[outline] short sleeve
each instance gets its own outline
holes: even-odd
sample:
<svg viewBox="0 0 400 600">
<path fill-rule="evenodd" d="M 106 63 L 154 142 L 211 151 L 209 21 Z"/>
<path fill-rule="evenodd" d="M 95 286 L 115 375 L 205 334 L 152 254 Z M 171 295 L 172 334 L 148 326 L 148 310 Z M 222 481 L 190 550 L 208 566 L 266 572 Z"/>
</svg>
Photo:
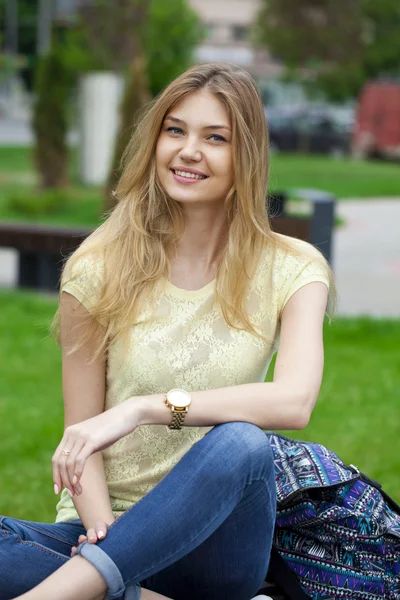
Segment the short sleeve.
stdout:
<svg viewBox="0 0 400 600">
<path fill-rule="evenodd" d="M 281 265 L 281 270 L 279 277 L 281 284 L 279 287 L 278 305 L 281 312 L 294 293 L 307 284 L 315 282 L 321 282 L 325 284 L 329 290 L 330 284 L 329 273 L 330 269 L 326 260 L 311 244 L 307 244 L 307 252 L 303 254 L 288 253 Z"/>
<path fill-rule="evenodd" d="M 62 275 L 60 289 L 72 295 L 90 312 L 98 301 L 101 294 L 104 270 L 101 258 L 97 255 L 88 253 L 76 259 L 73 254 L 67 261 Z"/>
</svg>

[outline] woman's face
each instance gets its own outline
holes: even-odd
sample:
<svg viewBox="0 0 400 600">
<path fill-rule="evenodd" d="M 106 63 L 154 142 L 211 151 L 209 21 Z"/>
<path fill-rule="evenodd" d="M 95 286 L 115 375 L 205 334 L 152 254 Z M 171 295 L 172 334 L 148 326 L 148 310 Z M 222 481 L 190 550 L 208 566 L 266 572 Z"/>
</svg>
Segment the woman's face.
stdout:
<svg viewBox="0 0 400 600">
<path fill-rule="evenodd" d="M 165 117 L 156 147 L 156 167 L 160 183 L 168 195 L 174 200 L 187 204 L 199 202 L 215 203 L 224 201 L 233 184 L 232 143 L 231 123 L 223 103 L 211 92 L 203 90 L 189 96 L 173 108 Z"/>
</svg>

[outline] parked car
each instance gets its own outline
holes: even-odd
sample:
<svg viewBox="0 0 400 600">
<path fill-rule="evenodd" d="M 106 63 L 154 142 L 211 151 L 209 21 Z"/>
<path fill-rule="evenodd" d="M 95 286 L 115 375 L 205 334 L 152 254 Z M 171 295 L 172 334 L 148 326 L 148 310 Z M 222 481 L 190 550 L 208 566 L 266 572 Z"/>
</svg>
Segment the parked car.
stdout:
<svg viewBox="0 0 400 600">
<path fill-rule="evenodd" d="M 327 106 L 312 106 L 265 109 L 270 137 L 271 149 L 278 151 L 298 151 L 316 153 L 326 153 L 338 156 L 349 154 L 351 147 L 351 134 L 353 125 L 351 115 L 338 112 Z"/>
<path fill-rule="evenodd" d="M 400 82 L 373 81 L 366 84 L 360 93 L 353 137 L 353 154 L 362 158 L 382 158 L 400 160 Z"/>
</svg>

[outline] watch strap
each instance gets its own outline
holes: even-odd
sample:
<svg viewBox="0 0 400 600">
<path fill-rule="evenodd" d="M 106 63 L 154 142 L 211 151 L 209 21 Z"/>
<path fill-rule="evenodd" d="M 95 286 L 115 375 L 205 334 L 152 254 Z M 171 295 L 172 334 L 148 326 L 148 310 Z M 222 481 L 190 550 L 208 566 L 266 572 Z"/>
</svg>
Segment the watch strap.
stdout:
<svg viewBox="0 0 400 600">
<path fill-rule="evenodd" d="M 167 427 L 172 430 L 181 430 L 185 418 L 188 411 L 188 406 L 184 407 L 177 407 L 172 404 L 168 399 L 168 393 L 166 393 L 164 399 L 164 403 L 171 409 L 172 415 L 172 420 L 170 425 Z"/>
<path fill-rule="evenodd" d="M 167 428 L 177 430 L 181 429 L 187 412 L 187 408 L 186 408 L 178 410 L 176 409 L 171 409 L 172 411 L 172 421 L 170 425 L 169 424 Z"/>
</svg>

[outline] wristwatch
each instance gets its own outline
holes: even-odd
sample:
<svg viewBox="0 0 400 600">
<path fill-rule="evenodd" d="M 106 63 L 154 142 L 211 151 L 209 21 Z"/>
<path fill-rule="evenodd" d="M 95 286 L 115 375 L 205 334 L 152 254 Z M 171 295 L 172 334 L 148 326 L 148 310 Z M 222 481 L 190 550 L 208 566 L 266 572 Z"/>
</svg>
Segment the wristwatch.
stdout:
<svg viewBox="0 0 400 600">
<path fill-rule="evenodd" d="M 186 415 L 188 411 L 188 408 L 191 402 L 191 395 L 186 391 L 182 389 L 172 389 L 166 393 L 164 403 L 165 401 L 166 406 L 170 407 L 172 412 L 172 421 L 168 428 L 177 430 L 181 429 L 183 423 Z"/>
</svg>

